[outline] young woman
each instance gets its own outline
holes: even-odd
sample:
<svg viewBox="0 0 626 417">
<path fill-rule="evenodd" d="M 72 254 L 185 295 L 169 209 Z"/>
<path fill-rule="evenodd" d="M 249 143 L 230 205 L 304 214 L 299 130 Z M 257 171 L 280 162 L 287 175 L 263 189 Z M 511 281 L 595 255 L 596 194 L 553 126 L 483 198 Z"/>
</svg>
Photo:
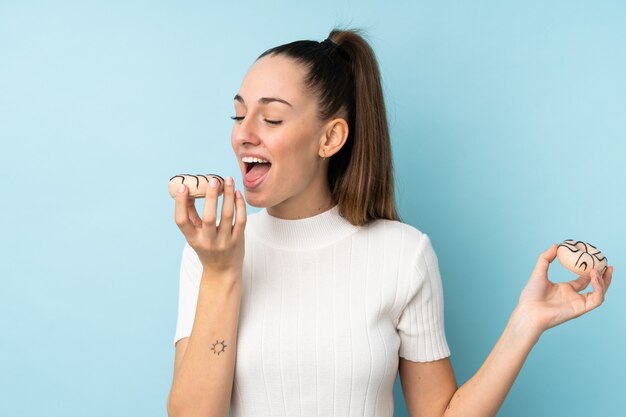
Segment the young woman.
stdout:
<svg viewBox="0 0 626 417">
<path fill-rule="evenodd" d="M 174 375 L 167 408 L 170 416 L 241 416 L 393 416 L 393 386 L 398 370 L 410 416 L 493 416 L 497 412 L 527 356 L 543 331 L 599 306 L 610 283 L 612 266 L 603 275 L 554 285 L 547 278 L 548 267 L 556 255 L 556 244 L 541 254 L 502 335 L 478 373 L 458 389 L 451 365 L 444 331 L 442 290 L 436 256 L 427 235 L 399 221 L 394 202 L 391 150 L 378 67 L 370 45 L 355 32 L 334 30 L 324 42 L 298 41 L 267 50 L 251 67 L 234 99 L 235 111 L 231 142 L 243 176 L 245 198 L 250 205 L 265 209 L 247 217 L 244 198 L 229 176 L 225 180 L 221 213 L 217 227 L 218 180 L 211 181 L 202 215 L 198 215 L 184 185 L 176 197 L 175 220 L 187 240 L 182 257 Z M 593 292 L 579 295 L 591 282 Z"/>
</svg>

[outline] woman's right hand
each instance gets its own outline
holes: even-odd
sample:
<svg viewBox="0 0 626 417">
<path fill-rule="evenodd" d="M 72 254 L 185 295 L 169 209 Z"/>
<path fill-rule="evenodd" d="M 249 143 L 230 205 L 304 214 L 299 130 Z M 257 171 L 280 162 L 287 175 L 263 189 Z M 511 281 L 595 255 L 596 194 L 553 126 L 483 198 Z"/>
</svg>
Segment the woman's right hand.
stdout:
<svg viewBox="0 0 626 417">
<path fill-rule="evenodd" d="M 189 190 L 183 185 L 179 188 L 175 200 L 175 221 L 189 244 L 196 252 L 203 266 L 204 270 L 212 275 L 227 273 L 241 275 L 244 252 L 244 232 L 246 221 L 246 210 L 245 201 L 240 191 L 235 191 L 233 178 L 228 176 L 225 180 L 222 207 L 219 225 L 216 224 L 219 193 L 219 183 L 217 179 L 212 177 L 207 188 L 204 209 L 201 219 L 195 209 L 195 199 L 188 197 Z"/>
</svg>

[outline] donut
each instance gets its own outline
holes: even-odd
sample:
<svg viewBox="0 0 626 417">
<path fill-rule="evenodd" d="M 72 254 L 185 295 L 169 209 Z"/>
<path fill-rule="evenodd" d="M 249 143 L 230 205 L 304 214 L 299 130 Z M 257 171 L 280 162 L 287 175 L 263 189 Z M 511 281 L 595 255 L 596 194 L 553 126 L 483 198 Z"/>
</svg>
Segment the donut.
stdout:
<svg viewBox="0 0 626 417">
<path fill-rule="evenodd" d="M 585 242 L 568 239 L 559 244 L 557 251 L 557 257 L 560 263 L 567 269 L 583 277 L 590 278 L 591 270 L 596 268 L 601 278 L 608 265 L 607 258 L 594 246 Z"/>
<path fill-rule="evenodd" d="M 224 179 L 220 176 L 215 174 L 202 175 L 178 174 L 169 179 L 168 190 L 172 198 L 176 197 L 180 185 L 185 184 L 189 191 L 189 198 L 203 198 L 206 196 L 206 192 L 209 181 L 212 177 L 219 179 L 218 191 L 218 195 L 223 192 Z"/>
</svg>

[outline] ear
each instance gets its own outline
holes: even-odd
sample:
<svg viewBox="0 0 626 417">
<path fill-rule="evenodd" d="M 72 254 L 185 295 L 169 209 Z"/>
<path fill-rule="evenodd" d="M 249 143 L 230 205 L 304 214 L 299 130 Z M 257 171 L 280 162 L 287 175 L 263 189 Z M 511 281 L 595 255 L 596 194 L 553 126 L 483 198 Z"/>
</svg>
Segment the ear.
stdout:
<svg viewBox="0 0 626 417">
<path fill-rule="evenodd" d="M 337 118 L 327 122 L 324 134 L 320 139 L 320 144 L 318 153 L 320 157 L 325 157 L 327 158 L 337 153 L 343 146 L 348 138 L 349 130 L 349 126 L 345 119 L 341 118 Z"/>
</svg>

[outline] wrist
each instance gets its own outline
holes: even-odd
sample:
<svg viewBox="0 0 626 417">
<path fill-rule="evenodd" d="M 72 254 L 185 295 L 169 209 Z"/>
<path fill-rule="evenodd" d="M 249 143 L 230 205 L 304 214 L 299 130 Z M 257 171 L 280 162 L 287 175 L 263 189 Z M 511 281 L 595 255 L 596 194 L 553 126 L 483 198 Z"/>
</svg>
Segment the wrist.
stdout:
<svg viewBox="0 0 626 417">
<path fill-rule="evenodd" d="M 523 339 L 528 343 L 534 345 L 540 338 L 544 330 L 537 319 L 534 316 L 531 309 L 523 306 L 518 305 L 512 313 L 509 319 L 508 326 L 515 335 Z"/>
<path fill-rule="evenodd" d="M 242 270 L 219 270 L 219 271 L 204 267 L 202 274 L 202 281 L 208 282 L 212 285 L 217 286 L 224 289 L 236 289 L 240 287 L 242 283 Z"/>
</svg>

